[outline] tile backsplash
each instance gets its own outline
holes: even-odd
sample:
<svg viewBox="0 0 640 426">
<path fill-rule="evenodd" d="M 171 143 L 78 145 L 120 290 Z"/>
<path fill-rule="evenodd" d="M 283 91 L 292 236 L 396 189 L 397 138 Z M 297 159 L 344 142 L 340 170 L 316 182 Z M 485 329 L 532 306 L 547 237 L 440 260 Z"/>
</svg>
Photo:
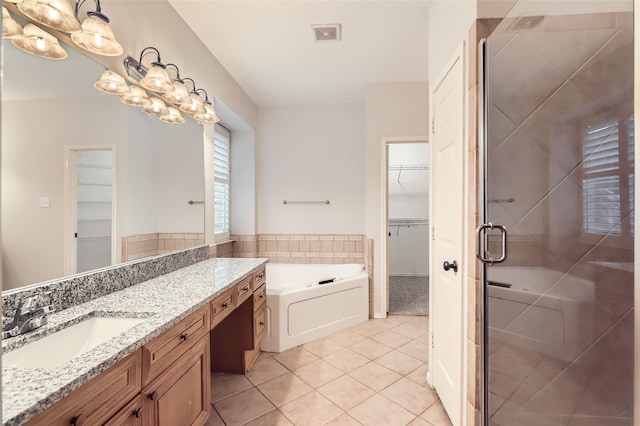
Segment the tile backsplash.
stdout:
<svg viewBox="0 0 640 426">
<path fill-rule="evenodd" d="M 201 246 L 204 244 L 204 233 L 179 233 L 154 233 L 126 236 L 122 238 L 122 262 L 140 259 L 146 257 L 169 253 L 178 250 Z"/>
</svg>

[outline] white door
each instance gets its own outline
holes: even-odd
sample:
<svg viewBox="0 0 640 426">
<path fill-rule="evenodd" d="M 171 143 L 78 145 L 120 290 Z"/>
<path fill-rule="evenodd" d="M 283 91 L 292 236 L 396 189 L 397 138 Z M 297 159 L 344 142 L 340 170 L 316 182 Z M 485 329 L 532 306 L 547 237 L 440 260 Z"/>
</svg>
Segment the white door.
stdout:
<svg viewBox="0 0 640 426">
<path fill-rule="evenodd" d="M 463 382 L 462 378 L 464 341 L 463 322 L 463 216 L 463 139 L 464 113 L 463 46 L 461 46 L 434 87 L 432 94 L 432 141 L 431 145 L 432 167 L 432 246 L 431 279 L 432 301 L 431 305 L 432 319 L 432 347 L 430 367 L 431 379 L 453 424 L 460 425 L 463 399 Z"/>
</svg>

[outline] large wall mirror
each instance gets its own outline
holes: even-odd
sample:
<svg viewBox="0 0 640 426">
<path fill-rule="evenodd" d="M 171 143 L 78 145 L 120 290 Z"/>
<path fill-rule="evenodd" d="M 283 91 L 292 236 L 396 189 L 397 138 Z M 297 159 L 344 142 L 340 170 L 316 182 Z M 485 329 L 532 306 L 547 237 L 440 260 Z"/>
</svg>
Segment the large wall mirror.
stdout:
<svg viewBox="0 0 640 426">
<path fill-rule="evenodd" d="M 8 290 L 128 261 L 204 244 L 204 185 L 203 128 L 191 119 L 180 125 L 168 124 L 120 102 L 118 97 L 97 91 L 93 85 L 105 68 L 65 44 L 70 57 L 61 61 L 42 59 L 17 50 L 9 40 L 3 40 L 3 63 L 1 173 L 1 219 L 3 270 L 3 289 Z"/>
</svg>

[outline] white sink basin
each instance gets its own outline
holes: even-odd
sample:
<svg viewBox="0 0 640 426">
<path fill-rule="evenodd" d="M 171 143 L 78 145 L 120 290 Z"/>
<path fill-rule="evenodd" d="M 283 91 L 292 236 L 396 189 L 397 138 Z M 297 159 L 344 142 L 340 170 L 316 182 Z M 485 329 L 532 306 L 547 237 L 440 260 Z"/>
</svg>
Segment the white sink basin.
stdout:
<svg viewBox="0 0 640 426">
<path fill-rule="evenodd" d="M 144 318 L 102 317 L 92 317 L 45 337 L 2 355 L 2 363 L 4 367 L 16 367 L 52 369 L 61 366 L 75 357 L 90 350 L 129 329 L 145 320 Z"/>
</svg>

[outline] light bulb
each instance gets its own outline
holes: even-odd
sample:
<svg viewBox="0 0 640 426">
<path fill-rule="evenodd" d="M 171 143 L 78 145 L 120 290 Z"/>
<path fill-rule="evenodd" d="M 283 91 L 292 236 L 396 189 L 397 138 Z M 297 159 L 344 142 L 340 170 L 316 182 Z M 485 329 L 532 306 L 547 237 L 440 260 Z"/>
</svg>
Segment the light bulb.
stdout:
<svg viewBox="0 0 640 426">
<path fill-rule="evenodd" d="M 104 40 L 102 36 L 99 34 L 95 34 L 94 37 L 93 42 L 96 47 L 100 48 L 104 44 Z"/>
<path fill-rule="evenodd" d="M 58 11 L 52 8 L 50 8 L 48 9 L 49 13 L 49 19 L 54 22 L 59 20 L 60 19 L 60 15 Z"/>
<path fill-rule="evenodd" d="M 46 41 L 42 38 L 37 38 L 36 41 L 36 49 L 41 52 L 45 52 L 47 49 L 47 45 Z"/>
</svg>

